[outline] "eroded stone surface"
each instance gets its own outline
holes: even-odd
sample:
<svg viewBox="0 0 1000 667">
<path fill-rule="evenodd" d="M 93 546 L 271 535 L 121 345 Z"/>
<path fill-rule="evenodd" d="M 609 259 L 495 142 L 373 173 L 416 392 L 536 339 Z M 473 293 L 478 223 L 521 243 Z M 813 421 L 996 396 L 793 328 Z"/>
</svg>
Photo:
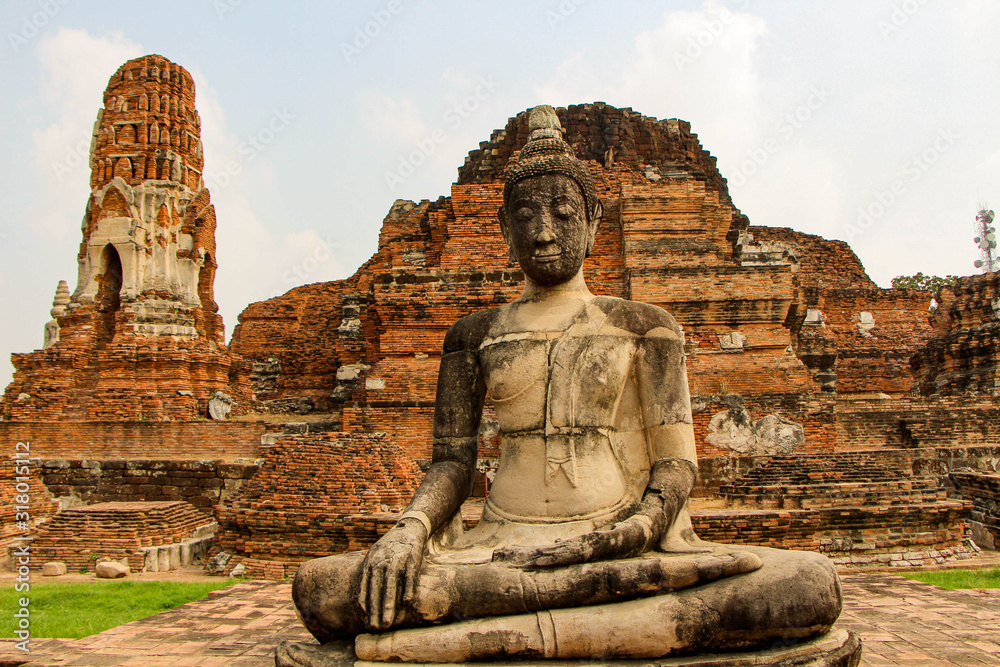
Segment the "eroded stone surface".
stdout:
<svg viewBox="0 0 1000 667">
<path fill-rule="evenodd" d="M 130 572 L 129 567 L 117 562 L 111 561 L 97 562 L 95 570 L 96 576 L 99 578 L 113 579 L 126 577 Z"/>
<path fill-rule="evenodd" d="M 225 393 L 220 391 L 216 391 L 209 400 L 208 405 L 208 413 L 211 419 L 216 420 L 225 420 L 231 411 L 233 403 L 232 397 Z"/>
<path fill-rule="evenodd" d="M 760 455 L 789 454 L 802 446 L 805 441 L 804 431 L 801 425 L 771 413 L 753 421 L 741 401 L 733 403 L 728 410 L 715 414 L 709 423 L 706 441 L 716 447 L 729 449 L 742 454 Z"/>
</svg>

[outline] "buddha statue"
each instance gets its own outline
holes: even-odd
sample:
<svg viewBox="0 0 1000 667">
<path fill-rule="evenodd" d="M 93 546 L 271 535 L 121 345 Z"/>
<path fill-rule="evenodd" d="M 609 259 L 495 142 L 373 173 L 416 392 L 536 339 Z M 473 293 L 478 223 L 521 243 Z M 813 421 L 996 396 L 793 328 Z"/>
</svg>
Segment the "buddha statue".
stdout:
<svg viewBox="0 0 1000 667">
<path fill-rule="evenodd" d="M 828 632 L 842 609 L 839 580 L 828 559 L 818 554 L 706 543 L 693 532 L 687 501 L 698 476 L 681 326 L 664 310 L 651 305 L 591 294 L 584 280 L 582 265 L 591 251 L 603 210 L 591 173 L 565 143 L 556 111 L 545 105 L 531 110 L 529 141 L 508 168 L 499 216 L 503 237 L 526 279 L 522 294 L 510 304 L 464 316 L 449 329 L 443 345 L 437 389 L 431 466 L 400 520 L 367 551 L 335 555 L 303 563 L 294 580 L 293 599 L 303 623 L 322 645 L 284 643 L 277 649 L 277 665 L 305 667 L 351 664 L 353 660 L 456 663 L 484 660 L 643 658 L 753 650 L 798 643 Z M 500 462 L 478 525 L 463 531 L 460 508 L 473 487 L 481 415 L 487 393 L 495 407 L 502 438 Z"/>
</svg>

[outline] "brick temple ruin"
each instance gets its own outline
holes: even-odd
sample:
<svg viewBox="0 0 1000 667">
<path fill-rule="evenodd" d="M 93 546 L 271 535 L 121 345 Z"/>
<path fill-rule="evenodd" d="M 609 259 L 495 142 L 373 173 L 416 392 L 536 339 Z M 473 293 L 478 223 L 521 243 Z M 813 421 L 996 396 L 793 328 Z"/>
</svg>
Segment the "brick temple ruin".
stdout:
<svg viewBox="0 0 1000 667">
<path fill-rule="evenodd" d="M 57 527 L 67 508 L 94 503 L 188 501 L 219 521 L 215 564 L 227 572 L 241 563 L 251 576 L 285 577 L 304 559 L 367 546 L 393 523 L 428 462 L 437 370 L 444 333 L 457 318 L 513 299 L 521 288 L 520 268 L 510 262 L 496 220 L 507 162 L 527 140 L 527 113 L 520 113 L 468 155 L 447 198 L 393 204 L 382 224 L 377 252 L 346 280 L 307 285 L 245 308 L 227 349 L 212 295 L 215 216 L 205 189 L 193 84 L 184 69 L 156 55 L 125 63 L 111 79 L 94 133 L 92 195 L 87 205 L 77 290 L 58 292 L 44 349 L 13 357 L 17 374 L 5 393 L 0 431 L 6 441 L 31 440 L 39 480 L 64 510 L 53 515 L 51 498 L 40 517 Z M 877 287 L 847 244 L 783 228 L 753 226 L 735 206 L 714 161 L 685 121 L 653 119 L 597 102 L 557 110 L 568 142 L 593 173 L 607 212 L 585 274 L 593 292 L 659 304 L 684 326 L 702 481 L 692 518 L 705 539 L 822 551 L 844 565 L 877 566 L 933 563 L 956 557 L 999 542 L 1000 412 L 996 407 L 1000 314 L 997 273 L 964 278 L 937 296 L 938 309 L 929 315 L 930 292 Z M 500 450 L 488 402 L 479 451 L 483 494 Z M 209 401 L 220 392 L 233 399 L 229 420 L 207 420 Z"/>
<path fill-rule="evenodd" d="M 78 255 L 78 282 L 71 296 L 60 281 L 42 350 L 12 356 L 16 376 L 4 394 L 4 418 L 15 421 L 90 421 L 99 422 L 189 420 L 203 413 L 212 391 L 227 388 L 239 367 L 224 345 L 222 321 L 214 297 L 216 213 L 202 179 L 203 157 L 193 79 L 186 70 L 162 58 L 149 56 L 124 64 L 110 80 L 94 126 L 91 147 L 91 190 L 83 220 L 83 237 Z"/>
</svg>

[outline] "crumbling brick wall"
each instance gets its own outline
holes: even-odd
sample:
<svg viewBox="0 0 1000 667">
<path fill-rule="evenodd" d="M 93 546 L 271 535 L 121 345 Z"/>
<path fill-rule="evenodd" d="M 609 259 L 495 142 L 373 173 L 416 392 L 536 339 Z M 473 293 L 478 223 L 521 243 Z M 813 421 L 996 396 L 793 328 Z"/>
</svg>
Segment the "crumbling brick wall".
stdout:
<svg viewBox="0 0 1000 667">
<path fill-rule="evenodd" d="M 111 460 L 48 459 L 37 462 L 41 471 L 41 480 L 46 491 L 67 506 L 108 502 L 153 502 L 182 500 L 198 508 L 205 514 L 212 517 L 214 507 L 234 495 L 259 467 L 252 463 L 229 463 L 217 460 L 151 460 L 147 459 Z"/>
<path fill-rule="evenodd" d="M 260 456 L 261 437 L 269 428 L 266 423 L 234 421 L 220 422 L 202 420 L 190 422 L 141 422 L 119 421 L 59 422 L 55 421 L 33 422 L 0 422 L 0 443 L 29 442 L 32 458 L 53 459 L 158 459 L 162 460 L 219 459 L 227 461 L 251 461 Z"/>
<path fill-rule="evenodd" d="M 216 514 L 220 527 L 218 543 L 220 549 L 252 561 L 298 561 L 339 552 L 364 548 L 378 537 L 378 515 L 396 516 L 410 499 L 423 475 L 416 464 L 385 433 L 340 432 L 328 434 L 297 436 L 279 440 L 266 454 L 260 470 L 225 505 L 217 507 Z"/>
<path fill-rule="evenodd" d="M 913 370 L 919 378 L 919 392 L 925 395 L 969 395 L 1000 396 L 1000 315 L 1000 274 L 994 272 L 961 278 L 953 285 L 943 287 L 937 294 L 938 307 L 933 316 L 934 336 L 925 347 L 913 355 L 911 362 Z"/>
</svg>

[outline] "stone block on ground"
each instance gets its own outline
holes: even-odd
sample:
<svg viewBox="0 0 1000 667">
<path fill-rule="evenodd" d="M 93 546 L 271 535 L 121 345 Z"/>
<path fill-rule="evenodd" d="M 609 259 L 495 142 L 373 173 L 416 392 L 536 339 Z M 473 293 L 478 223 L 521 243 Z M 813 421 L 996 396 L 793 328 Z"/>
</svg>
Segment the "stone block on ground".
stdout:
<svg viewBox="0 0 1000 667">
<path fill-rule="evenodd" d="M 61 562 L 49 562 L 42 565 L 42 576 L 61 576 L 67 573 L 67 567 L 65 563 Z"/>
<path fill-rule="evenodd" d="M 97 563 L 96 570 L 96 576 L 99 578 L 113 579 L 126 577 L 130 572 L 128 567 L 114 561 L 105 561 Z"/>
</svg>

